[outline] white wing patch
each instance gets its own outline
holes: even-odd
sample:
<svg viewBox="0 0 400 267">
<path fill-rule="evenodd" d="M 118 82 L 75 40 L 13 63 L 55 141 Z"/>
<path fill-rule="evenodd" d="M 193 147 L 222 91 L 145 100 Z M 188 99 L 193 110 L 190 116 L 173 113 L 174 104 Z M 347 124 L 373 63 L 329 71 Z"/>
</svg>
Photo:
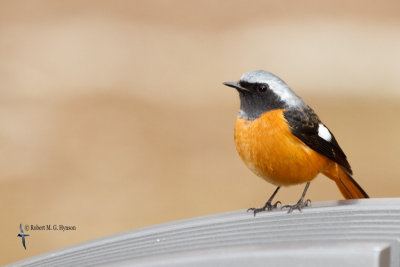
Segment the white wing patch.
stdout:
<svg viewBox="0 0 400 267">
<path fill-rule="evenodd" d="M 332 140 L 332 136 L 329 131 L 323 124 L 319 124 L 318 131 L 318 136 L 325 140 L 329 142 Z"/>
</svg>

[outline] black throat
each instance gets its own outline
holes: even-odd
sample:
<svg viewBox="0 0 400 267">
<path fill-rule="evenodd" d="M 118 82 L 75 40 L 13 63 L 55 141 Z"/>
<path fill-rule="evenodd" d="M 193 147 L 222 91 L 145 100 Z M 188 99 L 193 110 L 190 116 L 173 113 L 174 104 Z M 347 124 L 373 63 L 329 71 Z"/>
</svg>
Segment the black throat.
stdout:
<svg viewBox="0 0 400 267">
<path fill-rule="evenodd" d="M 286 108 L 287 105 L 273 92 L 270 90 L 265 91 L 267 92 L 260 93 L 252 91 L 253 92 L 238 90 L 241 102 L 238 116 L 245 119 L 250 120 L 254 120 L 260 117 L 264 113 L 271 110 Z"/>
</svg>

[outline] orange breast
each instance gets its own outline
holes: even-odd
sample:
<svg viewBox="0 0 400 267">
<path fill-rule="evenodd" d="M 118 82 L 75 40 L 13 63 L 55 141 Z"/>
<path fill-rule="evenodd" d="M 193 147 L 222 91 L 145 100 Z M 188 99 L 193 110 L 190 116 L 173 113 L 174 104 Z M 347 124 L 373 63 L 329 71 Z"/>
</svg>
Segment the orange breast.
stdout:
<svg viewBox="0 0 400 267">
<path fill-rule="evenodd" d="M 277 185 L 291 185 L 301 183 L 312 180 L 317 174 L 326 168 L 330 163 L 329 159 L 321 155 L 310 148 L 291 133 L 288 124 L 283 115 L 283 109 L 270 111 L 265 113 L 258 119 L 251 121 L 238 117 L 236 121 L 234 138 L 237 150 L 244 163 L 256 174 L 271 183 Z"/>
</svg>

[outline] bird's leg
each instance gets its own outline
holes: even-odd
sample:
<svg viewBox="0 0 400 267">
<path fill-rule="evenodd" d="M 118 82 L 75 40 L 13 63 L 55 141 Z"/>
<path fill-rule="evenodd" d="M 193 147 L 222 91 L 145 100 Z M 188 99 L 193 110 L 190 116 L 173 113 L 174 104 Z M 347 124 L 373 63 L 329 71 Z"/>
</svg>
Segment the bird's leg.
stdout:
<svg viewBox="0 0 400 267">
<path fill-rule="evenodd" d="M 274 192 L 268 200 L 263 207 L 259 208 L 249 208 L 246 212 L 253 211 L 255 217 L 258 212 L 259 212 L 267 210 L 270 211 L 273 209 L 276 209 L 278 204 L 282 204 L 280 203 L 282 202 L 278 201 L 273 204 L 271 204 L 273 199 L 277 193 L 280 188 L 280 186 L 278 186 L 275 190 Z"/>
<path fill-rule="evenodd" d="M 307 183 L 301 197 L 297 203 L 293 205 L 285 205 L 281 207 L 282 208 L 280 209 L 289 208 L 288 213 L 290 213 L 294 210 L 296 209 L 300 211 L 303 209 L 301 208 L 307 207 L 311 204 L 311 200 L 309 199 L 307 199 L 304 203 L 304 198 L 308 189 L 310 182 L 307 182 Z"/>
</svg>

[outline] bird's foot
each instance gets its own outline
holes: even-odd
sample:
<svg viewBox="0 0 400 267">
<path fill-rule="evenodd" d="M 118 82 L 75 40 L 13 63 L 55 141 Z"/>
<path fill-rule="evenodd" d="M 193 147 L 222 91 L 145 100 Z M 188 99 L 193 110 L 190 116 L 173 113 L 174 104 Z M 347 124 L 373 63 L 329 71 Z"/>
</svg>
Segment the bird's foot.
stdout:
<svg viewBox="0 0 400 267">
<path fill-rule="evenodd" d="M 304 202 L 301 198 L 296 204 L 292 205 L 285 205 L 281 207 L 281 209 L 288 208 L 289 208 L 288 213 L 291 213 L 292 211 L 297 209 L 298 210 L 301 212 L 302 208 L 307 207 L 309 207 L 311 205 L 311 201 L 312 200 L 308 199 Z"/>
<path fill-rule="evenodd" d="M 278 201 L 273 204 L 269 201 L 267 202 L 266 202 L 264 206 L 260 208 L 249 208 L 247 211 L 247 212 L 252 211 L 254 214 L 255 217 L 257 213 L 264 211 L 270 211 L 274 209 L 277 209 L 278 205 L 282 203 L 279 201 Z"/>
</svg>

